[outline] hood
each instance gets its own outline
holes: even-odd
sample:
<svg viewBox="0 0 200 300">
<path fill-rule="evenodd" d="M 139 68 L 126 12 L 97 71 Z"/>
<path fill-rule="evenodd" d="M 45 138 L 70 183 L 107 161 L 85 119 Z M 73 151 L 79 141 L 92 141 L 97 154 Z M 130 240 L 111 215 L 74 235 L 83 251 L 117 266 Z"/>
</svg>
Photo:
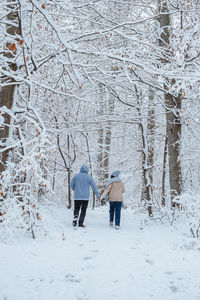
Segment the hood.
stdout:
<svg viewBox="0 0 200 300">
<path fill-rule="evenodd" d="M 86 165 L 82 165 L 80 169 L 80 172 L 83 172 L 88 173 L 89 169 Z"/>
<path fill-rule="evenodd" d="M 115 177 L 118 177 L 120 173 L 120 170 L 117 170 L 113 172 L 112 173 L 111 175 Z"/>
</svg>

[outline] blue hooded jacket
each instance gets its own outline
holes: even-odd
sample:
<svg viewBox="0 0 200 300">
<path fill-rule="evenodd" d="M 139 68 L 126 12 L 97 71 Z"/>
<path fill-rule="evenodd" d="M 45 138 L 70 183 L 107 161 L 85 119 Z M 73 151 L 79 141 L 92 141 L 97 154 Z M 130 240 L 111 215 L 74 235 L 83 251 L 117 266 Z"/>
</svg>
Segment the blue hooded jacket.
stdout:
<svg viewBox="0 0 200 300">
<path fill-rule="evenodd" d="M 96 196 L 97 197 L 101 196 L 100 195 L 97 187 L 92 177 L 88 173 L 89 170 L 87 166 L 86 165 L 82 165 L 81 169 L 80 167 L 80 172 L 73 177 L 70 184 L 71 188 L 74 192 L 74 200 L 89 200 L 89 192 L 90 186 L 91 186 Z"/>
</svg>

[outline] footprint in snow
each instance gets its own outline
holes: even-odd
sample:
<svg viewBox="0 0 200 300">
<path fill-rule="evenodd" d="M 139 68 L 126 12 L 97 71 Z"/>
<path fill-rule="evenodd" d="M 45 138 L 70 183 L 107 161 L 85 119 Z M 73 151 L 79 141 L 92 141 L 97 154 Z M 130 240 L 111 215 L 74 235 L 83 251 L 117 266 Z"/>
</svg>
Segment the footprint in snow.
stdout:
<svg viewBox="0 0 200 300">
<path fill-rule="evenodd" d="M 70 279 L 67 281 L 74 283 L 80 283 L 81 280 L 79 279 Z"/>
<path fill-rule="evenodd" d="M 74 278 L 76 277 L 72 274 L 68 274 L 66 275 L 65 276 L 65 280 L 69 282 L 75 283 L 79 283 L 81 280 L 77 278 Z"/>
<path fill-rule="evenodd" d="M 178 288 L 176 286 L 172 285 L 168 287 L 170 288 L 170 290 L 175 293 L 178 292 Z"/>
<path fill-rule="evenodd" d="M 131 247 L 130 249 L 134 250 L 138 249 L 136 247 Z"/>
<path fill-rule="evenodd" d="M 172 275 L 174 273 L 170 271 L 166 271 L 164 274 L 168 275 Z"/>
<path fill-rule="evenodd" d="M 146 259 L 145 262 L 151 265 L 153 265 L 154 264 L 153 260 Z"/>
<path fill-rule="evenodd" d="M 88 256 L 83 258 L 85 259 L 83 260 L 89 260 L 93 258 Z"/>
<path fill-rule="evenodd" d="M 70 274 L 66 274 L 65 277 L 66 278 L 74 278 L 75 276 L 74 275 L 69 273 Z"/>
</svg>

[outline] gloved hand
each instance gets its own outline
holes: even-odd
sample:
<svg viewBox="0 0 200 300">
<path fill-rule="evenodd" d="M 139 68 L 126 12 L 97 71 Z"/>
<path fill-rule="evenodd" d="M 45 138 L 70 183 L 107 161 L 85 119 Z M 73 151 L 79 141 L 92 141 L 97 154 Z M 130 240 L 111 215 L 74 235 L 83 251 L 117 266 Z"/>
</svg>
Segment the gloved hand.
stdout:
<svg viewBox="0 0 200 300">
<path fill-rule="evenodd" d="M 122 207 L 123 209 L 127 209 L 127 205 L 125 205 L 122 201 Z"/>
</svg>

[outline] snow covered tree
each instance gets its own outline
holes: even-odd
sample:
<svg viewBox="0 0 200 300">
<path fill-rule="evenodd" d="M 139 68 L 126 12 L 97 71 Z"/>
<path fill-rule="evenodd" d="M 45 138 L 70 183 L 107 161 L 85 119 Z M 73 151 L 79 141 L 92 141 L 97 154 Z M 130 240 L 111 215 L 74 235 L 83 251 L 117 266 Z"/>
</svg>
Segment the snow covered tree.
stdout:
<svg viewBox="0 0 200 300">
<path fill-rule="evenodd" d="M 2 14 L 4 14 L 3 21 L 3 31 L 1 35 L 2 46 L 1 53 L 1 65 L 3 66 L 1 74 L 1 83 L 0 95 L 1 119 L 0 137 L 1 141 L 0 150 L 1 148 L 0 174 L 5 170 L 8 158 L 9 150 L 9 137 L 11 122 L 11 118 L 10 111 L 12 107 L 14 102 L 15 90 L 17 83 L 15 79 L 15 75 L 17 71 L 18 67 L 16 63 L 17 47 L 23 44 L 21 37 L 20 18 L 18 12 L 18 2 L 7 1 L 2 4 Z M 3 38 L 6 36 L 6 39 Z"/>
</svg>

